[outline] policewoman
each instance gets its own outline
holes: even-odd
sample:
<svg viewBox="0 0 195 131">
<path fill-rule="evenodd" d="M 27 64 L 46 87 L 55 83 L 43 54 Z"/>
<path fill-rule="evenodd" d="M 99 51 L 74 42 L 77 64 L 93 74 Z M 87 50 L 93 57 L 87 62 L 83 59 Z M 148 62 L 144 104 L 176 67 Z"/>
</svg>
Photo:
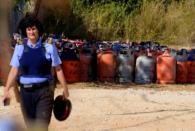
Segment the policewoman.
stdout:
<svg viewBox="0 0 195 131">
<path fill-rule="evenodd" d="M 54 97 L 54 91 L 52 83 L 53 79 L 52 72 L 51 74 L 51 69 L 54 68 L 58 80 L 63 88 L 63 95 L 65 99 L 69 96 L 69 92 L 67 87 L 62 69 L 60 65 L 61 61 L 58 55 L 57 50 L 54 44 L 50 44 L 42 42 L 43 41 L 41 37 L 43 33 L 43 27 L 40 21 L 32 15 L 28 14 L 19 22 L 19 28 L 23 36 L 27 38 L 22 44 L 16 45 L 10 64 L 11 66 L 6 85 L 4 89 L 4 93 L 3 100 L 4 101 L 10 100 L 10 95 L 9 90 L 13 85 L 19 76 L 19 80 L 22 110 L 26 124 L 29 130 L 37 130 L 33 128 L 38 128 L 42 131 L 42 130 L 47 131 L 50 121 L 52 112 Z"/>
</svg>

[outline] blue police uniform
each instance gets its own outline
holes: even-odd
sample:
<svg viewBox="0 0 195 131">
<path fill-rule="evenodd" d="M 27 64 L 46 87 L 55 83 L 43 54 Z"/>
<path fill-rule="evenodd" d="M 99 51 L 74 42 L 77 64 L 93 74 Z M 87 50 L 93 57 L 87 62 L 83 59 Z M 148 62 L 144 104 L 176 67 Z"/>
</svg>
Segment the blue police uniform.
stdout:
<svg viewBox="0 0 195 131">
<path fill-rule="evenodd" d="M 27 119 L 33 122 L 41 122 L 46 125 L 46 128 L 48 126 L 51 118 L 52 109 L 53 107 L 54 91 L 51 87 L 50 82 L 53 78 L 52 74 L 51 73 L 51 67 L 54 67 L 59 65 L 62 63 L 58 55 L 57 50 L 54 44 L 42 43 L 42 39 L 40 37 L 35 47 L 33 47 L 31 42 L 27 40 L 27 41 L 20 45 L 16 45 L 10 64 L 10 65 L 19 69 L 20 75 L 19 73 L 20 92 L 23 112 Z M 27 125 L 29 124 L 27 121 Z"/>
<path fill-rule="evenodd" d="M 52 66 L 54 67 L 60 65 L 62 63 L 60 59 L 56 48 L 54 44 L 50 45 L 52 44 L 44 43 L 43 45 L 46 51 L 45 52 L 45 56 L 48 60 L 51 59 L 52 61 Z M 20 62 L 19 62 L 22 56 L 24 49 L 24 45 L 16 45 L 12 58 L 10 64 L 11 66 L 19 68 L 20 64 Z M 34 77 L 30 78 L 22 76 L 21 76 L 19 81 L 24 84 L 39 83 L 47 80 L 51 77 L 49 76 L 46 77 L 48 78 L 42 77 L 37 77 L 39 78 Z M 35 47 L 33 47 L 31 42 L 29 41 L 27 41 L 27 46 L 31 48 L 38 48 L 42 46 L 41 39 L 42 38 L 40 38 L 37 43 Z M 30 59 L 32 59 L 31 57 Z"/>
</svg>

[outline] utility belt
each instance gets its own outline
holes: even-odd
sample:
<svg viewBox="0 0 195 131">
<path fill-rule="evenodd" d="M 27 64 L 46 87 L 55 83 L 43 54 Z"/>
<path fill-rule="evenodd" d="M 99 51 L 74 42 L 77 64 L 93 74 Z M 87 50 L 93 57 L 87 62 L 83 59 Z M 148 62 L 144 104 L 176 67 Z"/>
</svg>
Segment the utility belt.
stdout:
<svg viewBox="0 0 195 131">
<path fill-rule="evenodd" d="M 21 84 L 20 82 L 20 87 L 28 91 L 33 91 L 38 89 L 49 88 L 50 86 L 50 82 L 49 81 L 45 81 L 45 82 L 38 83 L 28 84 Z"/>
</svg>

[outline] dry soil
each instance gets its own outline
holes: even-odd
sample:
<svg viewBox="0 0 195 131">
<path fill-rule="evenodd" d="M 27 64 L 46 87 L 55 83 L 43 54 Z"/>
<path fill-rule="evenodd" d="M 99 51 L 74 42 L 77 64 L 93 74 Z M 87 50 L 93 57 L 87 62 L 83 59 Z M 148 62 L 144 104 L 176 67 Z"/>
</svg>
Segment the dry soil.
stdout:
<svg viewBox="0 0 195 131">
<path fill-rule="evenodd" d="M 52 120 L 49 129 L 51 131 L 195 131 L 195 85 L 191 84 L 192 85 L 159 85 L 155 84 L 147 85 L 140 85 L 130 84 L 124 85 L 109 83 L 76 83 L 72 84 L 69 84 L 70 95 L 69 99 L 71 100 L 73 106 L 72 111 L 70 115 L 67 120 L 61 122 L 56 120 L 52 115 Z M 10 117 L 23 125 L 24 123 L 21 113 L 20 108 L 20 104 L 15 101 L 13 93 L 12 98 L 11 105 L 6 107 L 0 105 L 0 118 Z M 55 97 L 63 92 L 59 85 L 55 92 Z M 0 95 L 2 95 L 2 88 L 0 88 Z"/>
</svg>

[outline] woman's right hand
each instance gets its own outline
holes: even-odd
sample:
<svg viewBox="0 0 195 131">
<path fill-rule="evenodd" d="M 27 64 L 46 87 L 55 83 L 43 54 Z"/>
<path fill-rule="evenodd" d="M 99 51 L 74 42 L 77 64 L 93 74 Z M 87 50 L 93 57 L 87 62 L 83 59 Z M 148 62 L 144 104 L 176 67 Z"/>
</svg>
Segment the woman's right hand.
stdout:
<svg viewBox="0 0 195 131">
<path fill-rule="evenodd" d="M 10 100 L 11 96 L 10 98 L 10 92 L 9 92 L 11 87 L 15 84 L 14 83 L 16 80 L 18 72 L 18 68 L 16 67 L 12 67 L 10 70 L 7 80 L 6 85 L 4 88 L 4 92 L 2 101 L 4 105 L 9 105 L 10 104 Z"/>
<path fill-rule="evenodd" d="M 4 106 L 6 106 L 10 104 L 10 98 L 11 100 L 10 95 L 10 94 L 8 89 L 4 88 L 4 92 L 2 101 Z"/>
</svg>

